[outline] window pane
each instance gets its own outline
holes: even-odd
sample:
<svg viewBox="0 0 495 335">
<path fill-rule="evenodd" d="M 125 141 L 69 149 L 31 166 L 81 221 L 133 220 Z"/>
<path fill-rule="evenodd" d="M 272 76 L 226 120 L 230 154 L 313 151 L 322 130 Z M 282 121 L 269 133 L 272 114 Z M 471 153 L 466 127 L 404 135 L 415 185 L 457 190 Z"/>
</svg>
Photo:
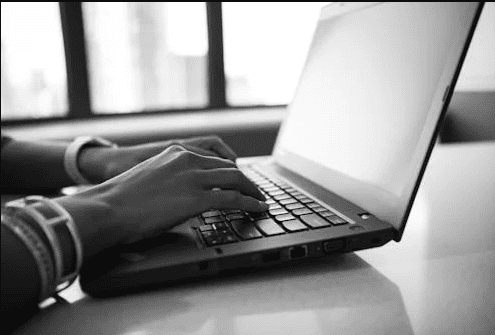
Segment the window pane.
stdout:
<svg viewBox="0 0 495 335">
<path fill-rule="evenodd" d="M 317 21 L 320 8 L 329 2 L 270 3 L 266 2 L 250 3 L 235 3 L 223 2 L 222 7 L 223 17 L 224 53 L 227 88 L 227 100 L 231 105 L 274 104 L 285 104 L 290 101 L 294 92 Z"/>
<path fill-rule="evenodd" d="M 57 2 L 43 3 L 1 2 L 1 119 L 41 118 L 65 115 L 68 109 L 67 94 L 67 84 L 64 49 L 59 8 Z"/>
<path fill-rule="evenodd" d="M 115 2 L 111 3 L 87 2 L 83 4 L 83 15 L 85 22 L 85 30 L 88 46 L 89 70 L 92 107 L 96 113 L 123 113 L 176 108 L 201 107 L 207 105 L 207 43 L 206 8 L 205 3 L 180 3 L 164 2 L 142 3 Z"/>
</svg>

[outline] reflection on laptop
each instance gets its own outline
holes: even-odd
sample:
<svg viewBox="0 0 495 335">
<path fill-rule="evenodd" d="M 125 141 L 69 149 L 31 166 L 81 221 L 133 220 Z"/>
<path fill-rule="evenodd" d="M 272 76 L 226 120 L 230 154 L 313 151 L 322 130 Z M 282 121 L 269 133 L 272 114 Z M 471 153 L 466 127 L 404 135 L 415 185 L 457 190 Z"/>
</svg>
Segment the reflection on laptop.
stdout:
<svg viewBox="0 0 495 335">
<path fill-rule="evenodd" d="M 269 212 L 257 215 L 234 210 L 225 211 L 214 209 L 175 228 L 168 233 L 101 256 L 84 266 L 81 273 L 81 285 L 88 293 L 96 295 L 115 294 L 218 273 L 227 270 L 237 270 L 299 259 L 380 246 L 392 240 L 400 241 L 418 187 L 436 136 L 439 124 L 447 106 L 482 7 L 479 3 L 338 3 L 323 7 L 300 81 L 286 119 L 283 123 L 272 156 L 247 159 L 239 166 L 263 191 L 270 206 Z"/>
</svg>

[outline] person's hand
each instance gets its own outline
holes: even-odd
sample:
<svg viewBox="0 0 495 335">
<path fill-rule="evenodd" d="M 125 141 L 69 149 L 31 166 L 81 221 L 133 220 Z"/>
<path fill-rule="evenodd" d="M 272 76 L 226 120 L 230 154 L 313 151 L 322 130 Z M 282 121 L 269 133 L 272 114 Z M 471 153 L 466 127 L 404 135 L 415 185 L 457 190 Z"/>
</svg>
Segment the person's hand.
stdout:
<svg viewBox="0 0 495 335">
<path fill-rule="evenodd" d="M 102 241 L 99 250 L 115 244 L 133 241 L 150 233 L 166 230 L 190 218 L 210 209 L 238 209 L 253 212 L 266 211 L 268 206 L 262 201 L 266 200 L 259 190 L 236 166 L 232 161 L 216 157 L 200 155 L 187 150 L 178 145 L 173 145 L 162 152 L 107 181 L 80 193 L 65 198 L 62 203 L 75 217 L 75 221 L 78 222 L 77 215 L 78 206 L 73 203 L 83 204 L 79 207 L 87 207 L 87 211 L 91 212 L 91 205 L 84 204 L 104 204 L 103 208 L 111 208 L 112 215 L 99 223 L 86 223 L 93 226 L 87 228 L 83 222 L 80 229 L 92 229 L 97 232 L 91 236 L 92 243 L 98 243 L 94 240 Z M 99 221 L 99 215 L 93 215 L 93 220 Z"/>
<path fill-rule="evenodd" d="M 116 148 L 100 147 L 89 147 L 82 150 L 78 161 L 81 172 L 88 180 L 98 183 L 111 178 L 127 170 L 145 160 L 160 153 L 166 149 L 173 145 L 179 145 L 192 152 L 205 156 L 219 157 L 235 162 L 237 157 L 233 150 L 227 145 L 217 136 L 207 136 L 187 139 L 166 141 L 133 146 Z"/>
</svg>

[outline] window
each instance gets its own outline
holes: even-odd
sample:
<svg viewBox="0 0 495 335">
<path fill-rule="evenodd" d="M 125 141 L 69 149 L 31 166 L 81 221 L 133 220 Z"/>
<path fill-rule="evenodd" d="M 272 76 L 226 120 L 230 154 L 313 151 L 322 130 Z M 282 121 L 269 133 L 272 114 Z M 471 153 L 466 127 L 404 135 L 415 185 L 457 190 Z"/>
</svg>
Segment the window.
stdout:
<svg viewBox="0 0 495 335">
<path fill-rule="evenodd" d="M 320 9 L 329 2 L 264 3 L 176 2 L 63 2 L 15 3 L 1 2 L 1 114 L 2 124 L 22 123 L 28 120 L 83 118 L 122 113 L 160 112 L 267 105 L 285 105 L 292 99 L 318 17 Z M 485 68 L 486 49 L 493 46 L 490 39 L 494 20 L 492 3 L 487 3 L 459 81 L 458 88 L 484 85 L 493 89 L 493 70 Z"/>
<path fill-rule="evenodd" d="M 54 2 L 45 3 L 1 2 L 1 119 L 26 118 L 43 118 L 66 115 L 68 109 L 67 94 L 67 82 L 64 49 L 58 3 Z"/>
<path fill-rule="evenodd" d="M 208 48 L 205 3 L 153 2 L 83 2 L 83 14 L 89 66 L 89 78 L 92 108 L 95 113 L 123 113 L 156 110 L 207 107 L 207 54 Z"/>
<path fill-rule="evenodd" d="M 486 2 L 481 15 L 474 34 L 456 86 L 456 91 L 495 91 L 495 13 L 495 2 Z"/>
<path fill-rule="evenodd" d="M 329 3 L 315 2 L 298 3 L 254 2 L 235 3 L 225 2 L 222 7 L 223 15 L 224 52 L 227 93 L 227 100 L 230 105 L 262 105 L 287 104 L 291 99 L 297 84 L 317 21 L 321 7 Z"/>
<path fill-rule="evenodd" d="M 125 2 L 103 3 L 94 2 L 50 3 L 2 3 L 2 120 L 16 122 L 28 118 L 84 118 L 102 114 L 134 113 L 152 111 L 219 108 L 233 106 L 266 105 L 286 104 L 292 96 L 318 16 L 319 10 L 324 3 L 236 3 Z"/>
</svg>

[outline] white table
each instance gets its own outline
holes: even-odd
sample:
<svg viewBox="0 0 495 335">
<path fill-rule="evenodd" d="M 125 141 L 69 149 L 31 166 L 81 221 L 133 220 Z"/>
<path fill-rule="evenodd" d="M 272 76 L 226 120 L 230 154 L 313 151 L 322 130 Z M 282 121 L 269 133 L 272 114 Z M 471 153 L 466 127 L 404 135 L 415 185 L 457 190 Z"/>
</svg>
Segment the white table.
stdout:
<svg viewBox="0 0 495 335">
<path fill-rule="evenodd" d="M 166 334 L 407 334 L 495 334 L 495 141 L 486 143 L 441 145 L 435 148 L 407 226 L 403 240 L 399 243 L 392 242 L 380 248 L 333 257 L 321 262 L 310 261 L 299 266 L 292 265 L 282 269 L 174 287 L 136 295 L 101 300 L 85 297 L 76 284 L 62 294 L 71 304 L 55 304 L 43 310 L 18 331 L 22 334 L 122 334 L 133 335 Z"/>
</svg>

